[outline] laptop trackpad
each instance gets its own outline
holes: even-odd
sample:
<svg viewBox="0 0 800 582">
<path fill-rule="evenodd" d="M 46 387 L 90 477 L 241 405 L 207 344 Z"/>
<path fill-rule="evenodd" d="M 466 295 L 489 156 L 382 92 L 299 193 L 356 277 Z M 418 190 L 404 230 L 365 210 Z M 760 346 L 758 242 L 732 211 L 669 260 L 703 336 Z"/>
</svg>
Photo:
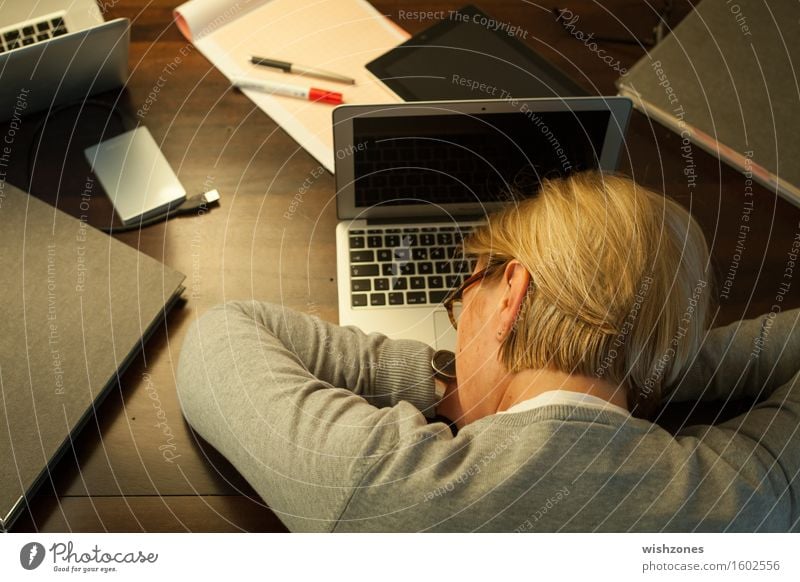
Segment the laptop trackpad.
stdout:
<svg viewBox="0 0 800 582">
<path fill-rule="evenodd" d="M 434 312 L 435 345 L 436 349 L 446 349 L 455 352 L 456 346 L 456 331 L 453 327 L 450 321 L 446 311 L 439 309 Z"/>
</svg>

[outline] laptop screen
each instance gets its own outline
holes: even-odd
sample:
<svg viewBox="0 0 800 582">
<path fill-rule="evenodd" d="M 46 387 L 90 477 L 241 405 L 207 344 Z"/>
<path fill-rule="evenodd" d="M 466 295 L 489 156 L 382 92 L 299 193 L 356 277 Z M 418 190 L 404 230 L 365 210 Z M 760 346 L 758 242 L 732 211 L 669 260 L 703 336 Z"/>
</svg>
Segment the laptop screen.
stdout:
<svg viewBox="0 0 800 582">
<path fill-rule="evenodd" d="M 409 218 L 443 219 L 480 217 L 519 197 L 535 195 L 542 180 L 589 169 L 615 171 L 632 105 L 630 100 L 616 97 L 417 102 L 412 103 L 339 106 L 333 112 L 334 146 L 337 193 L 337 211 L 339 219 L 403 220 Z"/>
<path fill-rule="evenodd" d="M 542 178 L 563 176 L 572 172 L 599 167 L 599 157 L 605 140 L 610 111 L 551 111 L 526 116 L 522 113 L 499 113 L 405 117 L 367 117 L 353 119 L 353 141 L 360 146 L 354 150 L 356 208 L 376 205 L 443 204 L 498 202 L 509 199 L 513 192 L 534 193 Z"/>
</svg>

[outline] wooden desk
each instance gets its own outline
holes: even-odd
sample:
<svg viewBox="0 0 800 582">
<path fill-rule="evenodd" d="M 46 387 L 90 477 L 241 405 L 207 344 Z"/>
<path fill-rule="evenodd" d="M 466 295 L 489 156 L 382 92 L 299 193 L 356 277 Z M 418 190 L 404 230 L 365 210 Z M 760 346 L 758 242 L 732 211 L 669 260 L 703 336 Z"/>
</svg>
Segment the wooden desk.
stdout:
<svg viewBox="0 0 800 582">
<path fill-rule="evenodd" d="M 118 237 L 187 275 L 185 302 L 174 311 L 74 443 L 13 529 L 22 531 L 285 531 L 284 527 L 226 461 L 194 436 L 182 418 L 175 390 L 174 372 L 184 335 L 191 321 L 211 306 L 229 299 L 265 299 L 336 320 L 334 177 L 326 174 L 314 182 L 291 221 L 282 218 L 294 194 L 318 164 L 242 94 L 231 91 L 227 81 L 177 32 L 170 11 L 180 0 L 126 0 L 108 3 L 106 18 L 127 17 L 133 21 L 129 82 L 120 105 L 134 119 L 161 75 L 166 80 L 141 121 L 149 128 L 190 193 L 216 187 L 222 194 L 221 206 L 200 217 L 182 218 Z M 744 177 L 695 148 L 697 188 L 687 191 L 678 136 L 635 113 L 620 168 L 640 182 L 667 193 L 689 207 L 706 230 L 721 282 L 733 261 L 742 213 Z M 716 324 L 764 313 L 772 307 L 791 244 L 800 229 L 800 209 L 757 187 L 750 232 L 728 300 L 722 302 Z M 81 116 L 95 122 L 74 124 L 76 112 L 66 113 L 49 125 L 34 167 L 32 193 L 75 214 L 88 168 L 81 151 L 101 137 L 109 112 L 92 107 Z M 526 41 L 596 94 L 614 94 L 616 73 L 554 21 L 549 4 L 504 0 L 477 4 L 494 17 L 524 27 L 528 32 Z M 581 19 L 586 31 L 601 35 L 624 35 L 616 17 L 642 38 L 650 36 L 655 17 L 643 2 L 617 0 L 604 3 L 609 12 L 586 0 L 572 0 L 567 4 Z M 399 11 L 456 9 L 460 3 L 374 0 L 375 6 L 412 33 L 432 23 L 402 18 Z M 24 163 L 38 116 L 31 116 L 18 137 L 15 166 L 8 181 L 25 187 L 28 173 Z M 604 43 L 606 50 L 628 68 L 645 52 L 641 46 Z M 162 409 L 174 446 L 172 463 L 162 455 L 166 437 L 157 415 Z M 89 221 L 107 221 L 111 208 L 98 198 Z M 800 306 L 799 283 L 783 301 L 784 308 Z M 673 25 L 690 9 L 684 0 L 673 17 Z M 120 131 L 117 119 L 110 119 L 106 137 Z"/>
</svg>

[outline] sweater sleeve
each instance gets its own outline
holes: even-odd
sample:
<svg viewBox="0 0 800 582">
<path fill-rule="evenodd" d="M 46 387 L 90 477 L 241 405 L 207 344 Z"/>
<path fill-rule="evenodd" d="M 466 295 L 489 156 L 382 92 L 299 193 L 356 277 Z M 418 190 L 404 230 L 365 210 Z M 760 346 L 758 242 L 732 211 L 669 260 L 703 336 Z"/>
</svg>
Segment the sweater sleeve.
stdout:
<svg viewBox="0 0 800 582">
<path fill-rule="evenodd" d="M 296 357 L 298 364 L 314 377 L 335 387 L 348 389 L 378 407 L 392 406 L 404 399 L 428 416 L 433 416 L 436 402 L 433 377 L 430 364 L 433 350 L 424 343 L 412 340 L 392 340 L 379 333 L 366 334 L 356 327 L 342 327 L 279 305 L 254 301 L 250 302 L 231 302 L 216 309 L 227 310 L 229 322 L 239 325 L 249 325 L 258 335 L 269 334 Z"/>
<path fill-rule="evenodd" d="M 310 316 L 267 303 L 233 302 L 212 309 L 191 325 L 184 341 L 177 372 L 177 387 L 183 413 L 194 430 L 224 455 L 293 531 L 328 531 L 335 524 L 365 472 L 406 434 L 419 430 L 432 430 L 419 410 L 433 407 L 435 397 L 428 363 L 431 349 L 420 342 L 391 340 L 379 334 L 366 335 L 358 329 L 332 325 Z"/>
<path fill-rule="evenodd" d="M 665 399 L 676 401 L 697 400 L 737 399 L 744 398 L 762 399 L 768 397 L 779 387 L 787 383 L 800 369 L 800 308 L 788 311 L 768 314 L 756 319 L 737 322 L 709 331 L 701 349 L 677 384 L 665 390 Z"/>
</svg>

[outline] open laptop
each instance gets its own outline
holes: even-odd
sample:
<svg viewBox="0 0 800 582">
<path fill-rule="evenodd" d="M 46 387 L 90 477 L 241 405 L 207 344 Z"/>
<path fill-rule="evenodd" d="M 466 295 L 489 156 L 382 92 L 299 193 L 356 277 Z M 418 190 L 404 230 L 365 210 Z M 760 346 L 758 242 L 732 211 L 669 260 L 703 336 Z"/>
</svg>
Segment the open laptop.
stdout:
<svg viewBox="0 0 800 582">
<path fill-rule="evenodd" d="M 33 112 L 53 107 L 121 86 L 125 81 L 127 73 L 129 38 L 129 19 L 118 19 L 105 22 L 95 0 L 40 0 L 33 2 L 16 0 L 2 3 L 0 11 L 0 122 Z"/>
<path fill-rule="evenodd" d="M 462 240 L 493 211 L 523 195 L 535 195 L 540 179 L 593 168 L 615 170 L 631 109 L 631 102 L 623 97 L 580 98 L 416 102 L 397 104 L 339 106 L 333 112 L 338 223 L 336 236 L 340 325 L 355 325 L 367 332 L 378 331 L 394 338 L 418 339 L 439 349 L 455 349 L 455 334 L 440 301 L 470 274 L 475 265 L 459 257 Z"/>
</svg>

